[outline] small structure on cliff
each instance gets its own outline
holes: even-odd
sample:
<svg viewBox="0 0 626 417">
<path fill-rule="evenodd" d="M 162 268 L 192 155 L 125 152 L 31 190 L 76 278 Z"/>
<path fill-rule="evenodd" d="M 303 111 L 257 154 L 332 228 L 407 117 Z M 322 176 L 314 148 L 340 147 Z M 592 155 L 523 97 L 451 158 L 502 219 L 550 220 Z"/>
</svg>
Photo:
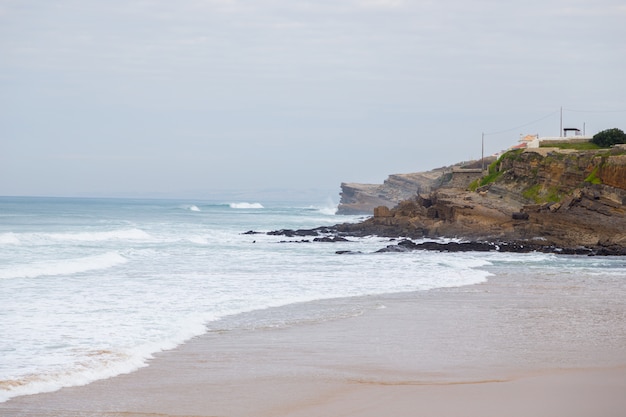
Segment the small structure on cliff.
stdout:
<svg viewBox="0 0 626 417">
<path fill-rule="evenodd" d="M 516 144 L 512 146 L 507 150 L 526 149 L 530 149 L 542 147 L 548 147 L 551 145 L 579 143 L 590 142 L 594 137 L 582 135 L 580 129 L 574 128 L 565 128 L 564 131 L 563 136 L 555 137 L 541 137 L 537 134 L 531 134 L 522 136 Z M 572 131 L 576 133 L 572 136 L 568 136 L 568 132 Z"/>
<path fill-rule="evenodd" d="M 568 132 L 573 132 L 573 135 L 576 136 L 581 136 L 581 130 L 577 128 L 564 128 L 563 131 L 563 135 L 564 137 L 568 137 Z"/>
<path fill-rule="evenodd" d="M 450 181 L 445 184 L 444 187 L 449 188 L 459 188 L 464 189 L 468 188 L 470 184 L 474 181 L 480 179 L 484 174 L 485 176 L 485 171 L 481 168 L 467 168 L 453 167 Z"/>
</svg>

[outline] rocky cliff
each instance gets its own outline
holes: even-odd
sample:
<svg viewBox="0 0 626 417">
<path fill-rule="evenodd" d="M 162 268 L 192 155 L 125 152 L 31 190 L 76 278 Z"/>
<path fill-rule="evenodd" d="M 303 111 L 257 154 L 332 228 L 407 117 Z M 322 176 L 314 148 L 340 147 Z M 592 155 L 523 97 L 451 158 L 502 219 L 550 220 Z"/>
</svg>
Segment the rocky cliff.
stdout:
<svg viewBox="0 0 626 417">
<path fill-rule="evenodd" d="M 459 237 L 476 240 L 530 242 L 567 248 L 583 247 L 600 248 L 606 253 L 619 253 L 626 245 L 626 151 L 619 149 L 595 151 L 577 151 L 541 148 L 534 150 L 508 152 L 490 166 L 488 174 L 468 189 L 435 187 L 403 201 L 391 208 L 383 207 L 375 209 L 373 217 L 359 224 L 341 225 L 339 229 L 342 233 L 414 237 Z"/>
<path fill-rule="evenodd" d="M 374 208 L 381 205 L 392 207 L 404 200 L 413 198 L 418 194 L 427 194 L 451 181 L 451 174 L 453 170 L 460 167 L 469 168 L 478 168 L 482 161 L 475 161 L 467 163 L 462 163 L 452 166 L 434 169 L 429 171 L 405 174 L 392 174 L 381 184 L 341 183 L 341 198 L 337 214 L 371 214 Z M 486 164 L 490 163 L 494 160 L 487 157 Z"/>
<path fill-rule="evenodd" d="M 384 205 L 389 206 L 393 206 L 401 201 L 412 198 L 419 192 L 430 192 L 435 182 L 442 174 L 441 172 L 433 171 L 422 173 L 398 174 L 391 175 L 381 184 L 341 183 L 342 190 L 340 203 L 338 207 L 338 214 L 371 214 L 374 207 Z"/>
</svg>

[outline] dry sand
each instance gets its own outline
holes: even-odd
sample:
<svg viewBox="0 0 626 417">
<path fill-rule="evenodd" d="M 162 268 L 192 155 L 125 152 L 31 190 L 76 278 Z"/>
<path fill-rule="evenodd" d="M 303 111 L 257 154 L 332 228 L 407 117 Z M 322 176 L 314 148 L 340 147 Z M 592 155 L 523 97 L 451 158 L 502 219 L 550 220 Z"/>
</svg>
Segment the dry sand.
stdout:
<svg viewBox="0 0 626 417">
<path fill-rule="evenodd" d="M 149 366 L 136 372 L 84 386 L 64 389 L 57 392 L 16 398 L 0 405 L 0 416 L 137 417 L 187 416 L 322 417 L 341 416 L 522 417 L 626 416 L 626 277 L 512 276 L 501 270 L 486 283 L 469 287 L 415 293 L 332 301 L 328 303 L 353 303 L 365 309 L 361 316 L 321 322 L 303 323 L 289 327 L 216 331 L 195 339 L 177 349 L 157 355 Z"/>
</svg>

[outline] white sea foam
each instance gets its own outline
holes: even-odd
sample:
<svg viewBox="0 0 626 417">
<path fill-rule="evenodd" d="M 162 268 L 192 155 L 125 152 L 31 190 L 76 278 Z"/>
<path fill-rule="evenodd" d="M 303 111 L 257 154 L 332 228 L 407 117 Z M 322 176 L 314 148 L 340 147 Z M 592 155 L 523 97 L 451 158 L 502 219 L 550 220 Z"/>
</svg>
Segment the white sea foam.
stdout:
<svg viewBox="0 0 626 417">
<path fill-rule="evenodd" d="M 331 216 L 336 214 L 338 209 L 338 206 L 331 200 L 333 199 L 328 198 L 328 199 L 324 205 L 312 205 L 307 208 L 307 209 L 312 210 L 314 210 L 321 214 Z"/>
<path fill-rule="evenodd" d="M 131 229 L 123 229 L 107 231 L 81 232 L 59 233 L 48 233 L 40 234 L 39 237 L 48 238 L 53 240 L 64 241 L 97 242 L 111 240 L 148 240 L 153 239 L 151 235 L 140 229 L 133 228 Z"/>
<path fill-rule="evenodd" d="M 191 236 L 186 239 L 189 241 L 189 242 L 201 245 L 205 245 L 209 243 L 209 242 L 207 238 L 203 236 Z"/>
<path fill-rule="evenodd" d="M 322 214 L 329 215 L 334 215 L 336 214 L 338 209 L 338 205 L 329 197 L 327 200 L 325 205 L 319 209 Z"/>
<path fill-rule="evenodd" d="M 318 208 L 318 210 L 321 214 L 328 215 L 335 215 L 337 211 L 337 206 L 328 206 L 324 207 Z"/>
<path fill-rule="evenodd" d="M 63 211 L 68 205 L 54 206 L 57 212 L 42 210 L 42 217 L 12 223 L 0 222 L 0 278 L 18 278 L 0 280 L 0 303 L 3 315 L 0 327 L 0 401 L 19 395 L 55 390 L 63 386 L 78 385 L 134 370 L 144 365 L 155 352 L 171 348 L 206 331 L 205 326 L 222 317 L 248 312 L 246 325 L 255 328 L 261 309 L 308 301 L 477 284 L 488 279 L 490 264 L 527 270 L 528 266 L 584 271 L 597 267 L 609 271 L 623 272 L 615 260 L 597 258 L 598 266 L 584 256 L 574 264 L 553 256 L 527 254 L 415 252 L 378 254 L 373 252 L 388 244 L 388 239 L 377 237 L 355 238 L 339 243 L 278 243 L 286 237 L 261 234 L 252 236 L 241 234 L 247 230 L 275 230 L 281 228 L 310 228 L 335 217 L 322 214 L 317 207 L 269 207 L 264 210 L 228 210 L 234 205 L 202 205 L 202 215 L 179 215 L 182 209 L 192 210 L 185 202 L 177 203 L 178 213 L 172 213 L 172 202 L 150 203 L 151 210 L 145 210 L 145 202 L 115 204 L 77 201 L 69 213 L 86 213 L 77 218 Z M 271 315 L 279 323 L 294 323 L 293 310 L 304 316 L 307 310 L 294 306 Z M 258 203 L 234 203 L 236 208 L 264 208 Z M 340 249 L 363 253 L 357 256 L 339 256 L 334 253 Z M 18 279 L 49 276 L 53 279 Z M 29 207 L 18 207 L 20 213 Z"/>
<path fill-rule="evenodd" d="M 0 245 L 16 245 L 20 244 L 20 241 L 18 237 L 15 233 L 9 232 L 7 233 L 1 233 L 0 236 Z"/>
<path fill-rule="evenodd" d="M 34 278 L 44 276 L 69 275 L 94 270 L 107 269 L 127 262 L 129 260 L 116 252 L 108 252 L 103 254 L 72 259 L 55 260 L 5 266 L 0 268 L 0 279 L 23 278 Z"/>
<path fill-rule="evenodd" d="M 152 359 L 154 353 L 175 348 L 187 340 L 206 332 L 206 326 L 202 323 L 197 321 L 193 323 L 181 324 L 179 329 L 172 338 L 156 342 L 145 343 L 132 348 L 115 351 L 106 349 L 92 350 L 73 349 L 76 354 L 75 364 L 44 373 L 22 375 L 16 379 L 0 380 L 0 403 L 4 402 L 17 396 L 56 391 L 64 387 L 86 385 L 95 381 L 133 372 L 147 365 L 148 360 Z"/>
<path fill-rule="evenodd" d="M 145 359 L 138 357 L 131 357 L 118 353 L 107 351 L 86 352 L 79 366 L 42 374 L 23 375 L 15 379 L 0 381 L 0 403 L 17 396 L 57 391 L 65 386 L 78 386 L 85 385 L 100 379 L 104 379 L 131 372 L 147 365 Z"/>
<path fill-rule="evenodd" d="M 240 203 L 231 203 L 229 204 L 230 208 L 237 209 L 263 209 L 264 207 L 262 204 L 258 203 L 238 202 Z"/>
<path fill-rule="evenodd" d="M 0 234 L 0 245 L 15 245 L 20 244 L 24 245 L 33 244 L 66 243 L 70 244 L 74 242 L 79 243 L 114 241 L 149 241 L 154 240 L 154 237 L 142 230 L 134 228 L 122 229 L 97 231 L 63 232 L 40 232 L 14 233 L 12 232 Z"/>
</svg>

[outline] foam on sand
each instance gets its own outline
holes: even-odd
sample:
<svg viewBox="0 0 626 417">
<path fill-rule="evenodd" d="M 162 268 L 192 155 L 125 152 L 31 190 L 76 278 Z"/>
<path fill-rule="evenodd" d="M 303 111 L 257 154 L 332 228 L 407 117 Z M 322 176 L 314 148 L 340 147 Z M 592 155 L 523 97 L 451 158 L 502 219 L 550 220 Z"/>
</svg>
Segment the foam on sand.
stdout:
<svg viewBox="0 0 626 417">
<path fill-rule="evenodd" d="M 193 339 L 178 349 L 161 355 L 133 374 L 54 394 L 19 398 L 0 406 L 0 414 L 53 416 L 47 410 L 74 415 L 100 415 L 98 410 L 114 410 L 116 414 L 210 415 L 249 416 L 252 409 L 257 416 L 315 417 L 320 416 L 372 417 L 381 415 L 412 416 L 417 409 L 424 414 L 446 417 L 511 416 L 580 417 L 594 415 L 621 417 L 626 406 L 626 378 L 623 314 L 624 287 L 619 279 L 533 274 L 521 271 L 512 275 L 507 266 L 500 266 L 490 280 L 479 287 L 461 287 L 433 291 L 336 300 L 337 305 L 369 306 L 361 314 L 335 320 L 309 321 L 291 326 L 250 328 L 238 331 L 214 331 Z M 273 317 L 282 310 L 268 310 Z"/>
</svg>

